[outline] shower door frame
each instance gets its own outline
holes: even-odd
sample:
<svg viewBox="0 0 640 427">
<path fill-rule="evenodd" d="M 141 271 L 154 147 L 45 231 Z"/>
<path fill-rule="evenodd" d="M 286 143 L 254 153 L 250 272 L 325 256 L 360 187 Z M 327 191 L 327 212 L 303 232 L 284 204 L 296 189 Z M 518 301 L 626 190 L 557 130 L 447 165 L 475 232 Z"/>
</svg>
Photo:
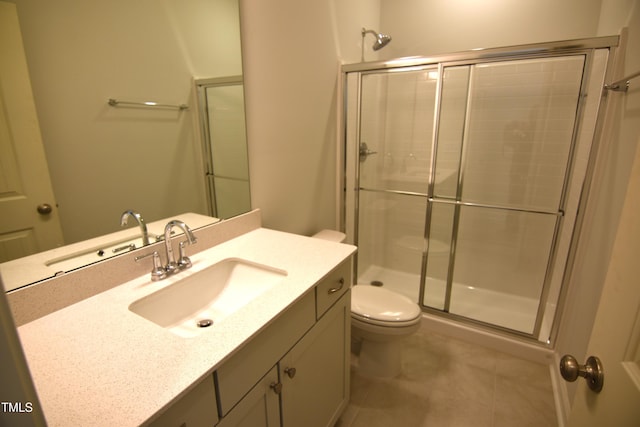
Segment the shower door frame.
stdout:
<svg viewBox="0 0 640 427">
<path fill-rule="evenodd" d="M 247 197 L 246 201 L 250 206 L 250 183 L 247 175 L 246 179 L 232 176 L 219 174 L 214 165 L 214 146 L 216 142 L 212 136 L 212 129 L 210 121 L 210 103 L 206 89 L 238 87 L 242 88 L 242 95 L 243 113 L 245 109 L 244 80 L 242 75 L 232 76 L 194 79 L 193 86 L 198 106 L 197 117 L 200 134 L 203 164 L 205 195 L 208 214 L 216 218 L 229 217 L 221 212 L 220 205 L 221 198 L 216 190 L 216 180 L 223 180 L 242 183 L 247 182 Z M 246 131 L 246 119 L 243 117 L 245 130 L 244 141 L 245 148 L 247 144 Z M 245 159 L 248 172 L 248 154 Z"/>
<path fill-rule="evenodd" d="M 342 107 L 340 149 L 342 164 L 342 189 L 344 196 L 341 201 L 341 229 L 349 234 L 347 216 L 349 185 L 353 190 L 353 244 L 358 244 L 360 175 L 360 165 L 357 154 L 347 152 L 348 94 L 348 79 L 350 73 L 357 73 L 355 100 L 357 104 L 355 133 L 356 147 L 360 139 L 362 75 L 400 70 L 406 71 L 437 67 L 439 74 L 436 90 L 435 112 L 431 150 L 431 161 L 427 196 L 427 211 L 425 220 L 424 235 L 427 245 L 423 251 L 420 275 L 419 303 L 423 312 L 430 313 L 511 337 L 543 345 L 550 346 L 556 337 L 565 297 L 569 273 L 574 257 L 584 212 L 584 206 L 590 185 L 599 145 L 605 96 L 601 96 L 597 109 L 595 125 L 584 178 L 580 186 L 581 190 L 562 277 L 549 337 L 546 342 L 539 337 L 550 286 L 550 280 L 556 257 L 558 234 L 563 222 L 566 197 L 575 159 L 576 138 L 581 127 L 585 95 L 594 54 L 597 49 L 609 49 L 604 78 L 606 82 L 611 72 L 612 64 L 619 41 L 619 36 L 602 37 L 488 49 L 427 57 L 413 57 L 384 61 L 343 65 L 342 72 L 343 103 Z M 584 55 L 584 63 L 568 160 L 558 212 L 542 212 L 556 215 L 555 227 L 533 331 L 528 333 L 515 330 L 451 313 L 445 308 L 449 305 L 451 289 L 451 273 L 448 278 L 444 311 L 424 305 L 424 299 L 431 212 L 434 203 L 449 203 L 455 206 L 455 222 L 459 217 L 461 206 L 476 206 L 477 204 L 455 200 L 442 200 L 434 196 L 436 156 L 443 83 L 442 77 L 445 67 L 480 64 L 512 60 L 537 59 L 573 55 Z M 451 240 L 450 271 L 455 257 L 455 234 Z M 347 162 L 351 156 L 355 156 L 355 171 L 350 171 Z M 463 171 L 460 165 L 457 188 L 460 192 Z M 358 257 L 354 261 L 354 277 L 358 277 Z M 385 192 L 412 195 L 419 195 L 393 190 L 379 190 Z M 354 177 L 351 183 L 349 178 L 350 172 Z M 453 234 L 457 231 L 454 223 Z M 465 128 L 469 124 L 465 118 Z"/>
</svg>

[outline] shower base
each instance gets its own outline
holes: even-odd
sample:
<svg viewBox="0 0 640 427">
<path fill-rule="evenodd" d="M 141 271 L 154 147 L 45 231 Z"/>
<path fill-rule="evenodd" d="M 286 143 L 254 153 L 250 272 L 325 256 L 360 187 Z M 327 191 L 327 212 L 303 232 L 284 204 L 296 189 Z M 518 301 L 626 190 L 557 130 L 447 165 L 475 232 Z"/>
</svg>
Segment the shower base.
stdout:
<svg viewBox="0 0 640 427">
<path fill-rule="evenodd" d="M 533 332 L 538 306 L 538 300 L 464 285 L 459 283 L 453 283 L 450 312 L 467 318 L 529 334 Z M 358 284 L 368 285 L 375 281 L 382 282 L 384 287 L 404 295 L 418 303 L 420 275 L 393 270 L 379 266 L 373 265 L 358 277 Z M 445 298 L 446 284 L 444 280 L 427 277 L 425 288 L 425 305 L 442 311 Z M 545 331 L 545 325 L 541 330 Z"/>
</svg>

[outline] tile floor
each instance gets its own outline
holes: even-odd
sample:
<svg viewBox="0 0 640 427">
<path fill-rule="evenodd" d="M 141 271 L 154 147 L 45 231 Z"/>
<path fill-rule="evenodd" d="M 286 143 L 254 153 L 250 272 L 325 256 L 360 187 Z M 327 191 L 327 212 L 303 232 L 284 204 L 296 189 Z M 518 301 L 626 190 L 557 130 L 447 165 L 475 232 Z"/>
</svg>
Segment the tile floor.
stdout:
<svg viewBox="0 0 640 427">
<path fill-rule="evenodd" d="M 431 333 L 423 328 L 406 340 L 403 364 L 403 373 L 393 380 L 365 378 L 357 373 L 357 358 L 352 358 L 351 391 L 351 401 L 335 427 L 467 427 L 557 427 L 557 423 L 549 369 L 545 366 L 521 359 L 483 347 Z"/>
</svg>

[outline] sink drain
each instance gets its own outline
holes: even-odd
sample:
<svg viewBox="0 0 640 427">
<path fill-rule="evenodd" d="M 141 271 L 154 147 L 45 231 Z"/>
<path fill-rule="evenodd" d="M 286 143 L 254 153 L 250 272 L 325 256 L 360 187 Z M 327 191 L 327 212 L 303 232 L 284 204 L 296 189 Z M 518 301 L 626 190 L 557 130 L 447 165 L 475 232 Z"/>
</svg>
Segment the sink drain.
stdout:
<svg viewBox="0 0 640 427">
<path fill-rule="evenodd" d="M 370 282 L 370 285 L 374 286 L 381 287 L 383 286 L 383 282 L 378 280 L 374 280 Z"/>
<path fill-rule="evenodd" d="M 209 319 L 200 319 L 202 320 L 198 320 L 197 323 L 196 323 L 199 328 L 205 328 L 210 326 L 214 323 L 213 320 Z"/>
</svg>

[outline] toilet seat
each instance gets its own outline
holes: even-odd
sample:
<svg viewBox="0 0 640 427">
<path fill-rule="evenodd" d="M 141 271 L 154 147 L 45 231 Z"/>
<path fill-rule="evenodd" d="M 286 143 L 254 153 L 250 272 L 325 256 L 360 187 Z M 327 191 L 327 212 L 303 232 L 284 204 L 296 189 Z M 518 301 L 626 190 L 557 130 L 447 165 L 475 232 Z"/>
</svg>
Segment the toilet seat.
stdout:
<svg viewBox="0 0 640 427">
<path fill-rule="evenodd" d="M 351 311 L 352 318 L 367 323 L 375 325 L 393 328 L 400 328 L 415 325 L 420 321 L 421 315 L 421 311 L 418 305 L 405 296 L 388 290 L 383 288 L 366 285 L 357 285 L 352 288 Z"/>
</svg>

